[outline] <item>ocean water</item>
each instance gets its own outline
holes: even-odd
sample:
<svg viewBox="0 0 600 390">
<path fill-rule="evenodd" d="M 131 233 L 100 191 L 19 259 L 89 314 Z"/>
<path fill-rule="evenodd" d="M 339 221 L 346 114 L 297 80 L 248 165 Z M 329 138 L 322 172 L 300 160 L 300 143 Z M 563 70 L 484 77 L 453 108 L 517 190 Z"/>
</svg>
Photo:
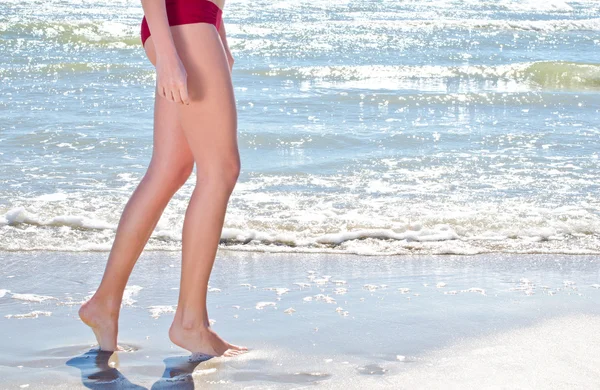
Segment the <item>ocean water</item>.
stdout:
<svg viewBox="0 0 600 390">
<path fill-rule="evenodd" d="M 233 75 L 238 111 L 242 173 L 230 200 L 222 236 L 222 248 L 241 251 L 328 252 L 387 255 L 419 253 L 470 254 L 486 252 L 600 254 L 600 1 L 543 0 L 298 1 L 228 0 L 223 14 L 235 63 Z M 145 57 L 138 34 L 143 10 L 138 0 L 59 1 L 3 0 L 0 4 L 0 172 L 0 250 L 109 251 L 122 209 L 144 172 L 151 156 L 154 68 Z M 179 250 L 183 217 L 194 183 L 193 177 L 173 198 L 147 246 L 146 250 Z"/>
</svg>

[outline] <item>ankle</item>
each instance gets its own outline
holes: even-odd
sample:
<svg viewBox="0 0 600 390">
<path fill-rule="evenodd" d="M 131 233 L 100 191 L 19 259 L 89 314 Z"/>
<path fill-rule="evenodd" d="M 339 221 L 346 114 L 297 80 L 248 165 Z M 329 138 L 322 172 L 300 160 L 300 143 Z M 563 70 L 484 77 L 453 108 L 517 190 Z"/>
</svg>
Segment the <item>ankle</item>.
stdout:
<svg viewBox="0 0 600 390">
<path fill-rule="evenodd" d="M 180 316 L 175 318 L 174 323 L 176 325 L 185 331 L 206 331 L 209 327 L 208 321 L 205 321 L 202 316 L 194 315 L 188 315 L 184 314 Z"/>
<path fill-rule="evenodd" d="M 117 299 L 111 297 L 107 297 L 96 294 L 87 302 L 94 307 L 95 307 L 104 312 L 107 312 L 113 314 L 118 314 L 120 310 L 121 301 Z"/>
</svg>

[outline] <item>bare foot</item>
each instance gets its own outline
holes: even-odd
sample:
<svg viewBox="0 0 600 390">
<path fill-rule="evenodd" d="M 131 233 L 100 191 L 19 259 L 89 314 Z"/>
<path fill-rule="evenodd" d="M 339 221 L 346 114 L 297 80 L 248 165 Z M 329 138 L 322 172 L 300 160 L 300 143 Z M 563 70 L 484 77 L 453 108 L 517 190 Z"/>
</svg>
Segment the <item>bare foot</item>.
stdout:
<svg viewBox="0 0 600 390">
<path fill-rule="evenodd" d="M 175 321 L 169 329 L 169 337 L 172 342 L 180 347 L 185 349 L 195 354 L 200 354 L 212 356 L 221 356 L 230 357 L 245 353 L 249 350 L 245 347 L 228 343 L 221 338 L 209 327 L 199 327 L 191 329 L 186 329 Z"/>
<path fill-rule="evenodd" d="M 79 311 L 79 315 L 82 321 L 92 329 L 99 344 L 101 350 L 106 351 L 116 351 L 120 349 L 117 345 L 118 321 L 118 310 L 115 314 L 115 312 L 104 307 L 92 298 L 83 304 Z"/>
</svg>

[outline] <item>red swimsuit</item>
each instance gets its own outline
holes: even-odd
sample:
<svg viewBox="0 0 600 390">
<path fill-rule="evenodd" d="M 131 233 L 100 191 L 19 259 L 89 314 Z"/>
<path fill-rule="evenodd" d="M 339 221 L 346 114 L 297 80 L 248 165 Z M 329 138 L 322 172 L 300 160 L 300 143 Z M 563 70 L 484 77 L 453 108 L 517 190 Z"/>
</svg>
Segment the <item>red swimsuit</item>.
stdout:
<svg viewBox="0 0 600 390">
<path fill-rule="evenodd" d="M 222 18 L 222 11 L 214 2 L 207 0 L 165 0 L 168 20 L 170 26 L 197 23 L 206 23 L 213 24 L 219 30 Z M 150 36 L 150 31 L 145 16 L 143 17 L 141 27 L 141 34 L 142 46 L 145 42 Z"/>
</svg>

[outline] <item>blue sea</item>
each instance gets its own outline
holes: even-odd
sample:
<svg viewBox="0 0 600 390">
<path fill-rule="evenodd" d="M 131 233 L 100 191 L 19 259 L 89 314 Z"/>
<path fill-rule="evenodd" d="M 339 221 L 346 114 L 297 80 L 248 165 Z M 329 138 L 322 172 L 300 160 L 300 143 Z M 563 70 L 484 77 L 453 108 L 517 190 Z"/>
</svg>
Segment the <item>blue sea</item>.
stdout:
<svg viewBox="0 0 600 390">
<path fill-rule="evenodd" d="M 223 16 L 235 64 L 232 76 L 237 104 L 242 171 L 227 210 L 220 248 L 241 251 L 353 253 L 367 255 L 517 253 L 600 254 L 600 3 L 596 0 L 453 0 L 303 1 L 227 0 Z M 151 156 L 155 73 L 142 48 L 139 33 L 143 12 L 139 0 L 1 0 L 0 11 L 0 251 L 109 251 L 122 209 L 144 173 Z M 184 214 L 195 181 L 193 177 L 172 199 L 145 250 L 179 251 Z"/>
</svg>

